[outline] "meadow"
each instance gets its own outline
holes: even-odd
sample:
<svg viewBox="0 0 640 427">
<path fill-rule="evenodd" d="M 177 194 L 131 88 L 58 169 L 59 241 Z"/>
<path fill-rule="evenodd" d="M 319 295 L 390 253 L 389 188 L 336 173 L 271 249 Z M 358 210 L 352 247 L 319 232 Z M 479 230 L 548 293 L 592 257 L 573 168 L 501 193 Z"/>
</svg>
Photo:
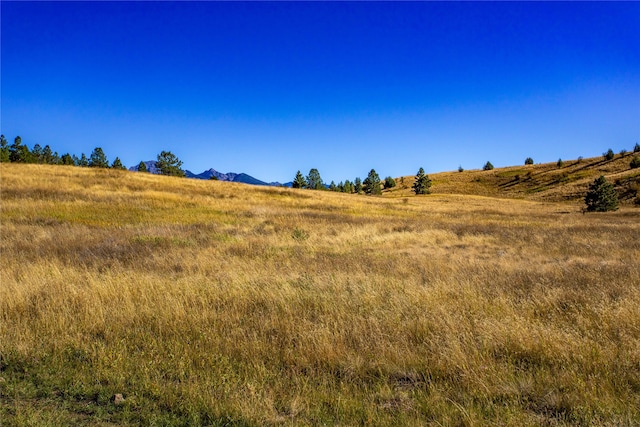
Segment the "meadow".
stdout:
<svg viewBox="0 0 640 427">
<path fill-rule="evenodd" d="M 422 196 L 377 197 L 194 180 L 112 170 L 40 165 L 0 164 L 0 426 L 137 425 L 296 425 L 339 425 L 530 426 L 547 425 L 640 426 L 640 208 L 625 204 L 617 212 L 584 214 L 580 203 L 440 193 Z"/>
</svg>

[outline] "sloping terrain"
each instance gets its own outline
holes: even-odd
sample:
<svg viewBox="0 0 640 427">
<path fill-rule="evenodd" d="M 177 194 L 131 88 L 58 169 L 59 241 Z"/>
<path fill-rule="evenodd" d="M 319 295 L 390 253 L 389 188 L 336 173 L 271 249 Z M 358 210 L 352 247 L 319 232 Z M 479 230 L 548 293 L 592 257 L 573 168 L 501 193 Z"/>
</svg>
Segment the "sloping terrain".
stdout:
<svg viewBox="0 0 640 427">
<path fill-rule="evenodd" d="M 630 163 L 635 153 L 629 153 L 623 156 L 619 154 L 611 160 L 605 160 L 602 156 L 578 160 L 564 161 L 563 167 L 558 167 L 556 163 L 549 163 L 533 165 L 498 168 L 489 171 L 475 170 L 436 173 L 428 175 L 432 181 L 431 192 L 435 194 L 464 194 L 506 198 L 519 198 L 528 200 L 558 202 L 565 201 L 582 202 L 590 184 L 600 175 L 604 175 L 615 187 L 623 204 L 633 204 L 640 191 L 640 168 L 630 169 Z M 415 176 L 405 176 L 396 180 L 398 186 L 384 193 L 388 196 L 406 196 L 412 194 L 411 187 L 414 181 Z"/>
<path fill-rule="evenodd" d="M 577 204 L 451 194 L 389 198 L 188 179 L 114 170 L 0 163 L 0 425 L 13 426 L 211 425 L 216 426 L 293 425 L 404 425 L 599 426 L 640 425 L 640 209 L 624 206 L 616 212 L 583 214 Z"/>
</svg>

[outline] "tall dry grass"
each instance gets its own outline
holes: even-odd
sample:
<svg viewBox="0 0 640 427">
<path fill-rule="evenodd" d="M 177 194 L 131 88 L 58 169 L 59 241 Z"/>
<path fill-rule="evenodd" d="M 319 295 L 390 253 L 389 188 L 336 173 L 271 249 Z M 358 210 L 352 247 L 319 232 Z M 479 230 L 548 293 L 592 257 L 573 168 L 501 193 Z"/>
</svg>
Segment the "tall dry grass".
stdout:
<svg viewBox="0 0 640 427">
<path fill-rule="evenodd" d="M 0 296 L 0 425 L 361 425 L 640 425 L 640 212 L 628 207 L 614 213 L 582 215 L 579 205 L 448 195 L 392 199 L 180 179 L 108 170 L 1 164 Z M 116 406 L 111 397 L 122 392 L 126 401 Z"/>
</svg>

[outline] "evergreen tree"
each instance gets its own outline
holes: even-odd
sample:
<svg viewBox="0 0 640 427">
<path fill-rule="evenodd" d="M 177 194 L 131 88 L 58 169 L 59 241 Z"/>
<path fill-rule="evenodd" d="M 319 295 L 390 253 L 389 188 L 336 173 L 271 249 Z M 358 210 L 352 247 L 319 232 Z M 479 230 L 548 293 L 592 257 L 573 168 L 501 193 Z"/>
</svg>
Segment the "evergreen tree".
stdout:
<svg viewBox="0 0 640 427">
<path fill-rule="evenodd" d="M 337 188 L 335 182 L 332 180 L 329 186 L 329 190 L 332 191 L 337 191 Z"/>
<path fill-rule="evenodd" d="M 63 165 L 75 165 L 76 163 L 73 157 L 68 153 L 61 155 L 60 163 Z"/>
<path fill-rule="evenodd" d="M 312 168 L 309 173 L 307 177 L 307 184 L 308 188 L 317 190 L 324 189 L 324 185 L 319 172 L 316 168 Z"/>
<path fill-rule="evenodd" d="M 31 151 L 31 156 L 34 162 L 40 164 L 45 163 L 44 160 L 43 150 L 40 144 L 36 143 Z"/>
<path fill-rule="evenodd" d="M 487 171 L 488 170 L 493 170 L 494 168 L 494 167 L 490 161 L 487 161 L 485 165 L 483 166 L 483 170 Z"/>
<path fill-rule="evenodd" d="M 51 147 L 48 145 L 46 145 L 43 150 L 42 155 L 42 162 L 46 164 L 56 164 L 56 157 L 57 157 L 52 151 Z"/>
<path fill-rule="evenodd" d="M 392 188 L 396 186 L 396 182 L 391 176 L 387 176 L 384 181 L 384 189 L 388 189 Z"/>
<path fill-rule="evenodd" d="M 90 167 L 108 168 L 109 166 L 107 157 L 101 147 L 96 147 L 93 151 L 90 157 L 88 165 Z"/>
<path fill-rule="evenodd" d="M 416 176 L 415 181 L 412 188 L 416 195 L 425 194 L 430 194 L 431 181 L 428 176 L 424 172 L 424 170 L 421 166 Z"/>
<path fill-rule="evenodd" d="M 464 170 L 462 166 L 460 165 L 458 169 L 458 172 L 464 172 Z"/>
<path fill-rule="evenodd" d="M 141 161 L 138 166 L 137 169 L 138 172 L 148 172 L 148 170 L 146 164 L 142 161 Z"/>
<path fill-rule="evenodd" d="M 362 191 L 362 183 L 360 178 L 358 177 L 356 177 L 354 183 L 354 191 L 357 195 L 358 194 Z"/>
<path fill-rule="evenodd" d="M 381 194 L 381 181 L 379 176 L 375 170 L 372 168 L 367 177 L 363 182 L 363 188 L 366 194 L 371 195 L 377 195 Z"/>
<path fill-rule="evenodd" d="M 18 136 L 14 139 L 14 143 L 10 147 L 10 161 L 17 163 L 30 163 L 32 160 L 31 152 L 29 150 L 27 146 L 22 144 L 22 140 L 20 136 Z"/>
<path fill-rule="evenodd" d="M 307 183 L 300 171 L 298 170 L 295 177 L 293 182 L 292 185 L 293 188 L 306 188 L 307 184 Z"/>
<path fill-rule="evenodd" d="M 528 157 L 527 159 L 526 157 L 524 164 L 527 165 L 532 165 L 534 164 L 534 160 L 530 157 Z"/>
<path fill-rule="evenodd" d="M 348 193 L 352 193 L 353 191 L 353 184 L 348 180 L 346 180 L 345 179 L 343 192 Z"/>
<path fill-rule="evenodd" d="M 604 156 L 605 160 L 612 160 L 615 156 L 615 155 L 612 149 L 608 149 L 608 151 L 604 153 L 603 154 L 603 158 Z"/>
<path fill-rule="evenodd" d="M 563 168 L 564 163 L 562 159 L 560 159 L 562 158 L 558 159 L 557 163 L 557 167 L 561 168 L 562 166 Z"/>
<path fill-rule="evenodd" d="M 640 144 L 638 143 L 636 143 L 634 147 L 634 148 L 633 152 L 636 153 L 640 153 Z"/>
<path fill-rule="evenodd" d="M 640 157 L 638 156 L 634 156 L 631 161 L 630 164 L 630 168 L 634 169 L 640 167 Z"/>
<path fill-rule="evenodd" d="M 604 176 L 599 176 L 590 186 L 585 198 L 585 202 L 587 206 L 587 211 L 592 212 L 604 212 L 618 209 L 618 197 L 614 187 L 611 183 L 608 182 Z"/>
<path fill-rule="evenodd" d="M 162 151 L 157 157 L 156 166 L 161 174 L 165 175 L 174 176 L 185 177 L 185 172 L 181 168 L 183 162 L 178 159 L 179 158 L 169 151 Z"/>
<path fill-rule="evenodd" d="M 121 170 L 125 170 L 126 168 L 122 163 L 119 157 L 116 157 L 111 166 L 112 169 Z"/>
<path fill-rule="evenodd" d="M 83 154 L 82 152 L 81 157 L 78 162 L 77 165 L 81 167 L 88 167 L 89 165 L 88 159 L 84 153 Z"/>
<path fill-rule="evenodd" d="M 0 162 L 4 163 L 9 162 L 10 162 L 10 152 L 7 140 L 6 140 L 4 135 L 0 135 Z"/>
</svg>

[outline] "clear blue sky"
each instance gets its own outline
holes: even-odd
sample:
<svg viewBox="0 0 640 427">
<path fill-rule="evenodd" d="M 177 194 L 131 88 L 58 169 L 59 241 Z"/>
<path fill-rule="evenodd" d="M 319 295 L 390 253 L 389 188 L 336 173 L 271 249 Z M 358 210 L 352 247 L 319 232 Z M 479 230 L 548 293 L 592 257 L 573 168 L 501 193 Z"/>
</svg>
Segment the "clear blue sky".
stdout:
<svg viewBox="0 0 640 427">
<path fill-rule="evenodd" d="M 28 146 L 48 144 L 59 153 L 87 154 L 100 145 L 111 161 L 118 155 L 127 167 L 154 158 L 162 150 L 170 150 L 184 162 L 183 167 L 197 173 L 212 167 L 221 172 L 244 172 L 266 181 L 291 181 L 298 169 L 305 174 L 315 166 L 325 181 L 364 178 L 372 167 L 383 177 L 415 174 L 422 165 L 428 173 L 448 170 L 480 168 L 488 159 L 496 166 L 522 164 L 529 155 L 538 163 L 598 155 L 610 148 L 630 150 L 640 139 L 640 3 L 466 2 L 371 3 L 105 2 L 1 2 L 1 130 L 10 142 L 18 134 Z"/>
</svg>

